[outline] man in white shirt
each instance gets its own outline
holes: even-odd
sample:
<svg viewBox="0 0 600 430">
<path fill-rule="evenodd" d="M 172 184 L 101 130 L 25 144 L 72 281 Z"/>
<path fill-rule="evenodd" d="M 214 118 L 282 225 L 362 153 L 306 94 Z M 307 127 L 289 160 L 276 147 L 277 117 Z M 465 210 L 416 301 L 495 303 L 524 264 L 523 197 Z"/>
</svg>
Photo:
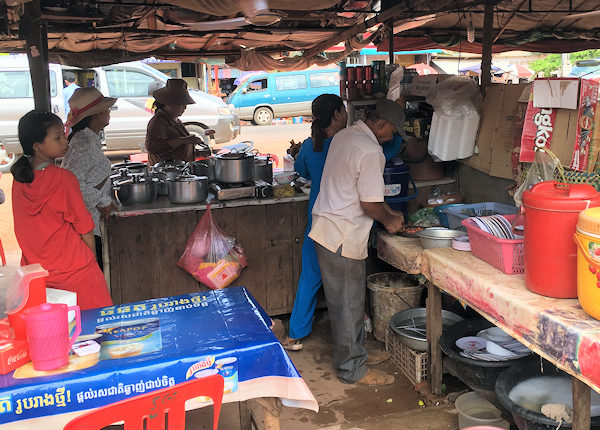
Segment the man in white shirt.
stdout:
<svg viewBox="0 0 600 430">
<path fill-rule="evenodd" d="M 364 345 L 365 336 L 363 322 L 366 288 L 366 260 L 369 234 L 374 220 L 379 221 L 391 234 L 402 230 L 404 222 L 403 213 L 394 211 L 384 202 L 384 186 L 383 174 L 385 159 L 381 144 L 392 139 L 395 132 L 403 135 L 404 111 L 401 106 L 390 100 L 380 100 L 366 119 L 338 132 L 332 140 L 324 168 L 320 191 L 312 212 L 313 220 L 309 236 L 314 241 L 321 271 L 331 324 L 334 350 L 334 364 L 341 382 L 368 385 L 387 385 L 394 382 L 394 377 L 378 370 L 368 368 L 366 364 L 376 364 L 384 360 L 369 354 Z"/>
<path fill-rule="evenodd" d="M 65 87 L 63 89 L 63 94 L 65 114 L 65 119 L 67 118 L 70 110 L 69 100 L 77 89 L 80 88 L 76 81 L 76 77 L 75 73 L 68 71 L 64 71 L 63 75 Z"/>
</svg>

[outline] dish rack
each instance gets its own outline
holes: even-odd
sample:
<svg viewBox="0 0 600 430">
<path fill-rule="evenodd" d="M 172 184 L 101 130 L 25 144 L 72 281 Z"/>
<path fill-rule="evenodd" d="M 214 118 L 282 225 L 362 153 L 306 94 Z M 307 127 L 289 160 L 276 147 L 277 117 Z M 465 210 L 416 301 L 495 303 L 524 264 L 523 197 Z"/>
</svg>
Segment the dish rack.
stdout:
<svg viewBox="0 0 600 430">
<path fill-rule="evenodd" d="M 501 239 L 480 229 L 471 218 L 462 220 L 462 224 L 467 230 L 471 247 L 471 254 L 507 274 L 518 274 L 524 272 L 524 239 Z M 512 223 L 519 215 L 504 215 L 507 220 Z M 516 225 L 523 226 L 523 216 Z"/>
<path fill-rule="evenodd" d="M 482 203 L 466 204 L 458 206 L 450 206 L 442 210 L 447 216 L 449 227 L 451 229 L 462 229 L 461 225 L 464 220 L 472 216 L 492 215 L 496 214 L 507 215 L 514 215 L 518 214 L 519 210 L 517 207 L 495 202 L 480 202 Z M 464 214 L 468 211 L 474 213 L 474 215 Z"/>
</svg>

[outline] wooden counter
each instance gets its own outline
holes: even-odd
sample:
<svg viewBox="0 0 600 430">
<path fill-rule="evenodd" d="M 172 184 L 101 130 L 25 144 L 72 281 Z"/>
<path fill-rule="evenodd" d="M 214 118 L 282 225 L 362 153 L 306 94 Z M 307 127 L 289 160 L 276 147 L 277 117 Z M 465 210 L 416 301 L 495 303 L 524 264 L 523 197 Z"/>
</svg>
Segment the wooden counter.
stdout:
<svg viewBox="0 0 600 430">
<path fill-rule="evenodd" d="M 171 205 L 166 197 L 160 197 L 154 204 L 144 206 L 122 207 L 111 216 L 106 229 L 105 258 L 105 270 L 113 300 L 117 304 L 188 293 L 207 289 L 176 264 L 184 249 L 188 239 L 206 210 L 206 204 L 186 205 Z M 308 195 L 298 195 L 291 198 L 249 199 L 233 200 L 222 202 L 213 200 L 211 210 L 219 226 L 242 245 L 248 259 L 248 265 L 233 285 L 244 285 L 271 316 L 291 312 L 301 268 L 301 249 L 307 218 Z"/>
<path fill-rule="evenodd" d="M 558 299 L 541 296 L 528 290 L 525 285 L 524 275 L 507 275 L 467 252 L 458 251 L 450 248 L 427 249 L 417 253 L 414 247 L 401 247 L 401 238 L 380 232 L 378 248 L 384 251 L 379 255 L 387 262 L 401 269 L 419 264 L 423 275 L 429 280 L 427 306 L 427 335 L 429 344 L 430 366 L 428 377 L 433 393 L 441 393 L 442 366 L 440 349 L 431 347 L 438 344 L 442 329 L 441 322 L 441 290 L 469 305 L 484 317 L 520 341 L 537 354 L 547 359 L 560 369 L 573 376 L 574 430 L 589 429 L 590 412 L 589 408 L 590 387 L 600 393 L 600 367 L 597 362 L 600 349 L 600 321 L 593 319 L 583 311 L 577 299 Z"/>
</svg>

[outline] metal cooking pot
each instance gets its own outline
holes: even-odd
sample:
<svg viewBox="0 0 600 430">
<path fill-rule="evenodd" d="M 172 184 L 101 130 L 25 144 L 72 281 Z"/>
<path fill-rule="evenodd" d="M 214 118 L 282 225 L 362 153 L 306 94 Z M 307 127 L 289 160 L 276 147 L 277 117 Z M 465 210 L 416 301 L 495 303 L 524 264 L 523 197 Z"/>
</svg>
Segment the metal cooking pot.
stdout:
<svg viewBox="0 0 600 430">
<path fill-rule="evenodd" d="M 208 196 L 208 178 L 205 176 L 198 176 L 187 174 L 183 174 L 174 179 L 167 181 L 168 191 L 168 197 L 171 203 L 182 204 L 189 204 L 203 202 Z"/>
<path fill-rule="evenodd" d="M 161 182 L 159 183 L 158 190 L 158 195 L 168 195 L 168 190 L 167 181 L 175 179 L 183 173 L 182 169 L 171 166 L 166 167 L 156 168 L 152 173 L 152 177 L 158 178 Z"/>
<path fill-rule="evenodd" d="M 149 204 L 156 200 L 158 192 L 158 188 L 159 180 L 156 178 L 145 178 L 137 175 L 130 178 L 116 182 L 114 186 L 118 200 L 125 206 Z"/>
<path fill-rule="evenodd" d="M 273 183 L 273 158 L 269 155 L 265 156 L 255 156 L 254 165 L 254 180 L 261 180 L 269 184 Z"/>
<path fill-rule="evenodd" d="M 243 152 L 229 152 L 231 153 L 220 154 L 214 157 L 215 173 L 215 180 L 220 183 L 231 184 L 238 184 L 253 181 L 254 177 L 254 155 Z"/>
<path fill-rule="evenodd" d="M 214 182 L 215 180 L 214 164 L 214 160 L 210 159 L 200 160 L 190 163 L 190 170 L 193 175 L 200 176 L 207 176 L 209 182 Z"/>
<path fill-rule="evenodd" d="M 160 168 L 171 167 L 181 168 L 185 167 L 186 163 L 185 161 L 181 160 L 164 160 L 153 165 L 153 169 L 155 169 L 155 170 Z"/>
</svg>

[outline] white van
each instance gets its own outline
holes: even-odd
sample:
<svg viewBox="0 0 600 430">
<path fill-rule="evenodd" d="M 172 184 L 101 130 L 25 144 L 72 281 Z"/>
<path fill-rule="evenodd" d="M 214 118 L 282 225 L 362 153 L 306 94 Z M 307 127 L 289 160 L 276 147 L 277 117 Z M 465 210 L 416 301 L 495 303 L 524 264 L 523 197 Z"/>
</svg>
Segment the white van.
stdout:
<svg viewBox="0 0 600 430">
<path fill-rule="evenodd" d="M 118 101 L 111 109 L 111 122 L 105 130 L 105 150 L 124 150 L 139 151 L 145 139 L 147 124 L 152 116 L 151 105 L 153 100 L 148 94 L 166 84 L 168 76 L 142 62 L 129 62 L 96 68 L 82 69 L 54 64 L 49 65 L 52 111 L 65 120 L 65 113 L 63 97 L 63 71 L 69 70 L 76 73 L 78 86 L 95 86 L 106 96 L 117 97 Z M 17 127 L 18 121 L 25 113 L 34 108 L 33 93 L 26 55 L 0 55 L 0 171 L 6 172 L 23 151 L 18 140 Z M 241 132 L 239 119 L 228 105 L 219 98 L 196 90 L 189 90 L 197 104 L 189 105 L 181 119 L 190 132 L 202 132 L 202 128 L 215 129 L 215 143 L 225 143 L 235 138 Z"/>
</svg>

